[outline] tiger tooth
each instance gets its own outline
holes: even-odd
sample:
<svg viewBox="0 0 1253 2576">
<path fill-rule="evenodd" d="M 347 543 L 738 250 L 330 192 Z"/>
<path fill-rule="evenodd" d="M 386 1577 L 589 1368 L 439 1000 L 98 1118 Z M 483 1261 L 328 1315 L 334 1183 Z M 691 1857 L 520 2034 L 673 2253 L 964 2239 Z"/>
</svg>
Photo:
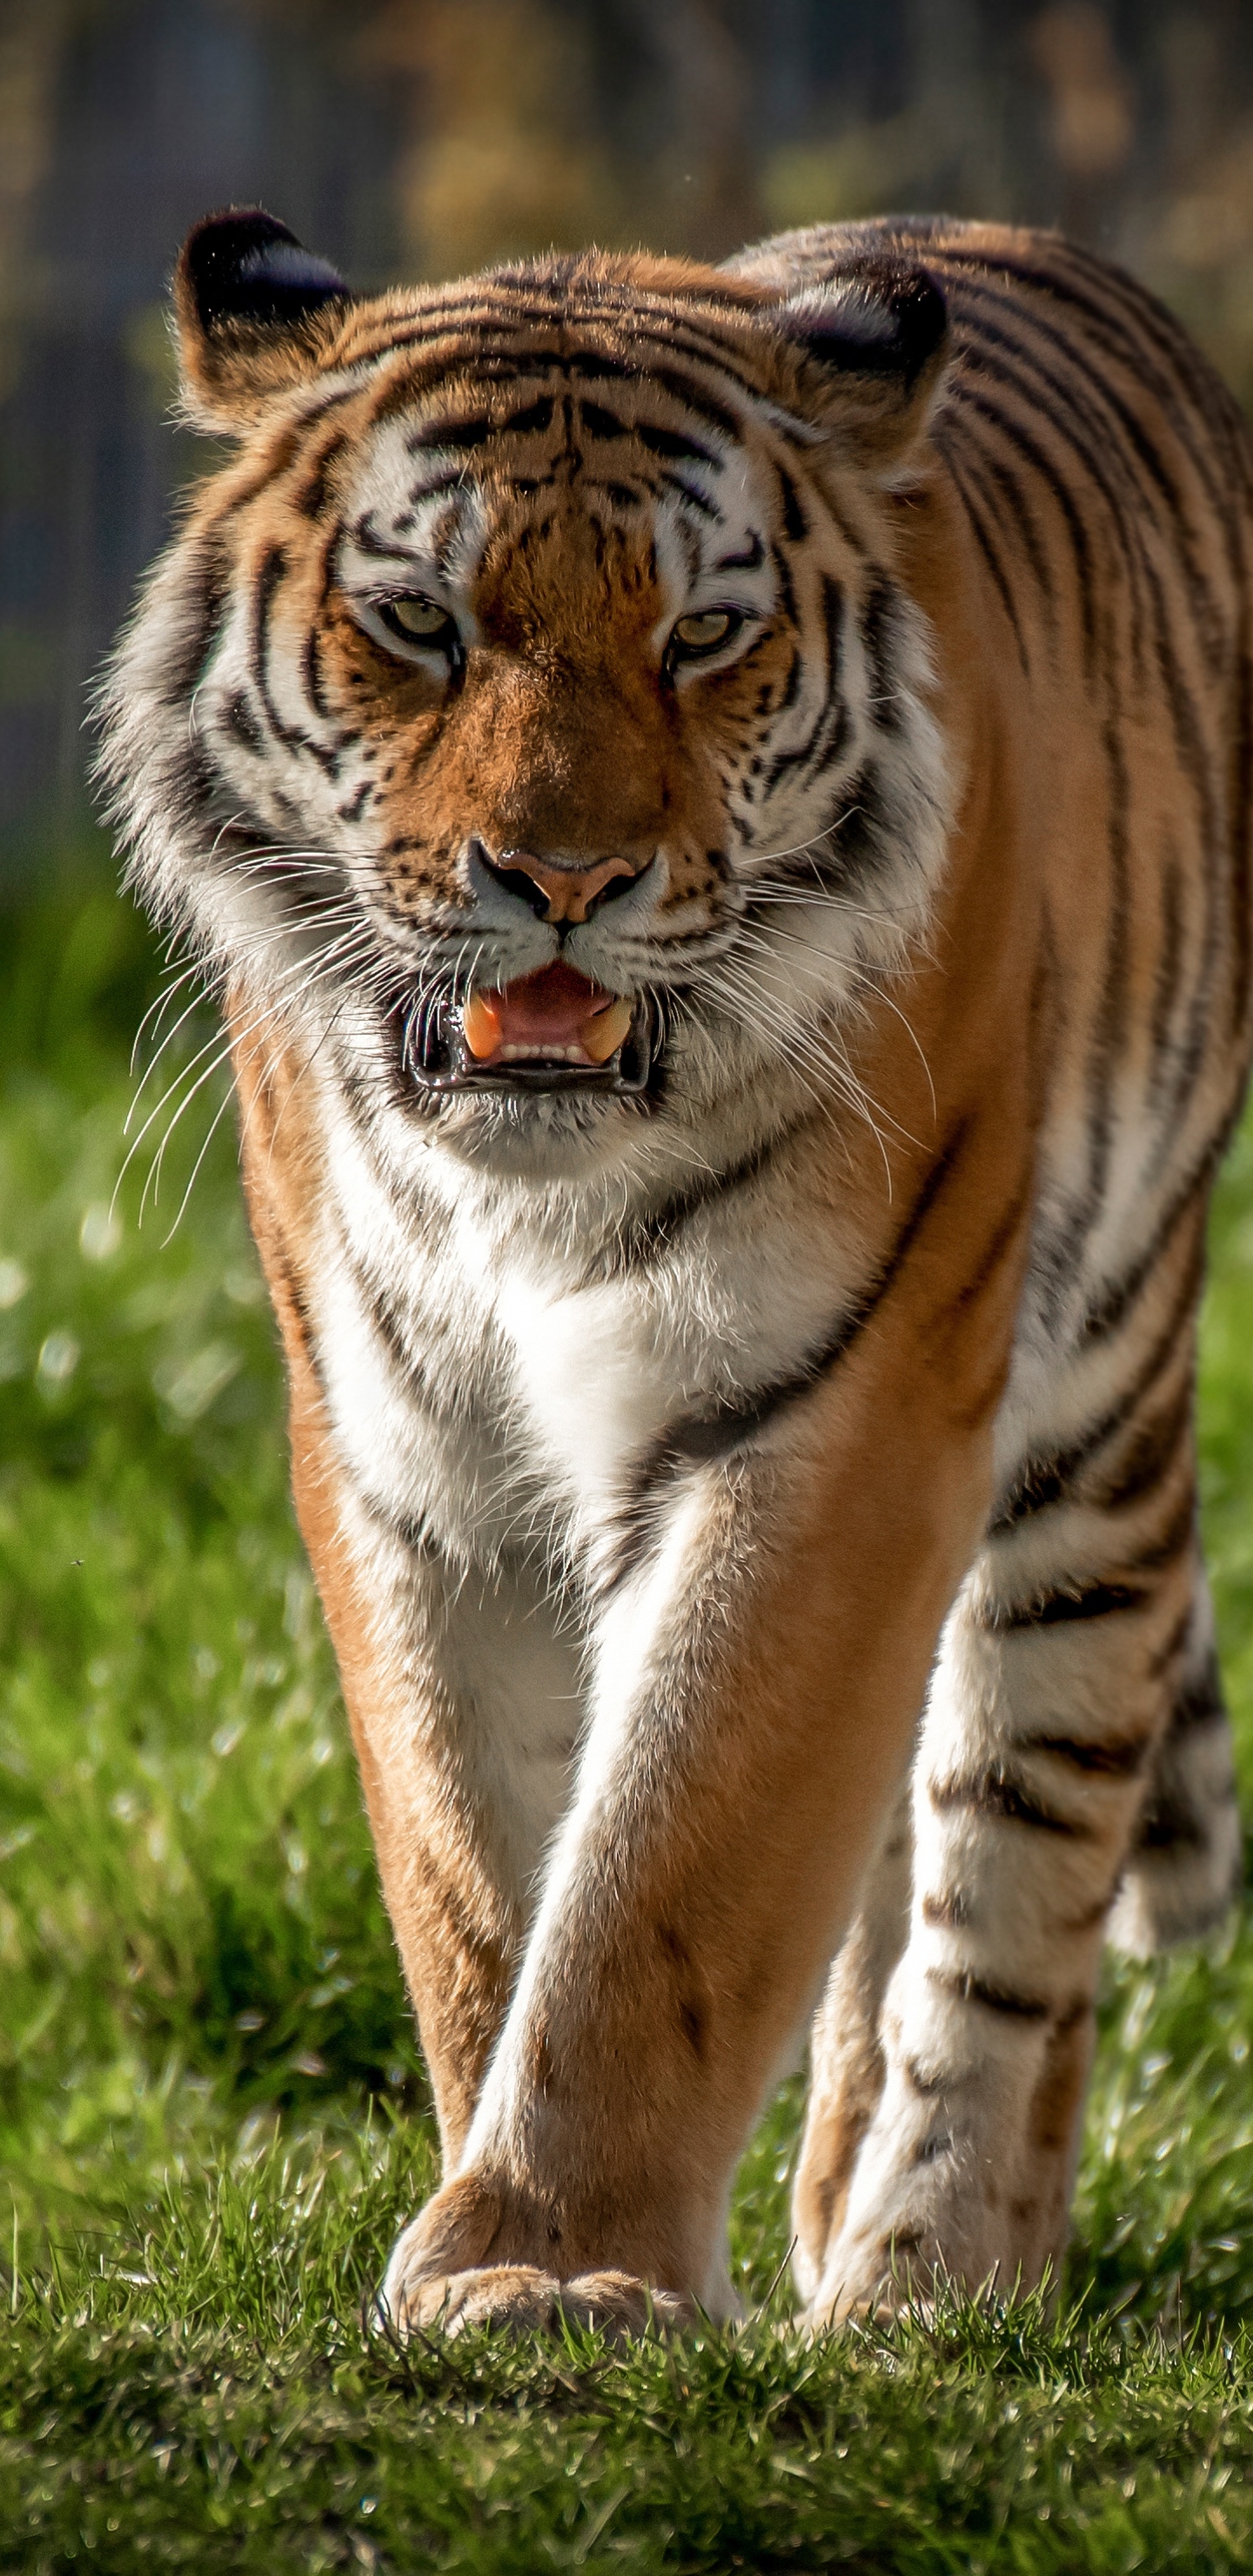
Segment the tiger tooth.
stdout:
<svg viewBox="0 0 1253 2576">
<path fill-rule="evenodd" d="M 471 1055 L 477 1060 L 487 1059 L 496 1052 L 500 1038 L 500 1025 L 498 1017 L 487 997 L 480 993 L 472 993 L 465 1003 L 462 1021 L 465 1043 Z"/>
<path fill-rule="evenodd" d="M 592 1016 L 580 1030 L 580 1041 L 585 1054 L 596 1064 L 605 1064 L 626 1039 L 634 1014 L 634 1004 L 629 998 L 615 1000 L 606 1010 Z"/>
</svg>

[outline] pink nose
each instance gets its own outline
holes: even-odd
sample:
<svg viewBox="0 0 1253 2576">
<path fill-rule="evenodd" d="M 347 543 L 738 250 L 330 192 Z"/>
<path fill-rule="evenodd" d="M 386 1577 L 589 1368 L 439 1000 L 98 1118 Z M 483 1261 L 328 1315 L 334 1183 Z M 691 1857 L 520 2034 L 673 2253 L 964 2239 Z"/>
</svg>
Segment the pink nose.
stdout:
<svg viewBox="0 0 1253 2576">
<path fill-rule="evenodd" d="M 580 923 L 586 920 L 592 904 L 608 884 L 620 877 L 632 878 L 637 872 L 624 856 L 608 858 L 586 868 L 561 866 L 543 861 L 523 850 L 504 851 L 496 865 L 502 871 L 516 871 L 527 876 L 549 900 L 545 919 L 551 923 Z"/>
</svg>

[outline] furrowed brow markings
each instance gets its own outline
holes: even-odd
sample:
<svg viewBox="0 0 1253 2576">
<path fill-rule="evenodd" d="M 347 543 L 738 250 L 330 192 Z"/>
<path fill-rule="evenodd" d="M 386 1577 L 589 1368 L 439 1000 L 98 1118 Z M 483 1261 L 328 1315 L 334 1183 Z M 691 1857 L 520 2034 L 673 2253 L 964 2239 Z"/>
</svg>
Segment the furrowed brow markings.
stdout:
<svg viewBox="0 0 1253 2576">
<path fill-rule="evenodd" d="M 410 435 L 406 442 L 407 453 L 415 454 L 431 449 L 471 449 L 482 444 L 493 435 L 496 425 L 486 414 L 471 418 L 449 419 L 429 423 Z"/>
<path fill-rule="evenodd" d="M 580 404 L 580 423 L 584 432 L 593 439 L 601 442 L 624 438 L 630 435 L 630 426 L 608 409 L 584 398 Z"/>
<path fill-rule="evenodd" d="M 379 533 L 373 523 L 373 513 L 368 511 L 350 525 L 348 535 L 361 553 L 372 559 L 389 561 L 394 559 L 399 549 Z"/>
<path fill-rule="evenodd" d="M 408 504 L 410 513 L 424 502 L 461 487 L 465 468 L 452 468 L 428 481 L 415 483 L 408 491 Z M 392 524 L 399 532 L 405 525 L 405 521 L 397 519 Z M 412 526 L 412 516 L 407 523 Z"/>
<path fill-rule="evenodd" d="M 719 474 L 723 469 L 722 462 L 711 450 L 692 439 L 659 425 L 638 423 L 634 433 L 650 453 L 673 462 L 703 463 Z"/>
<path fill-rule="evenodd" d="M 681 477 L 667 470 L 663 471 L 659 479 L 665 485 L 679 493 L 686 502 L 704 517 L 717 522 L 723 514 L 702 494 L 693 488 Z"/>
</svg>

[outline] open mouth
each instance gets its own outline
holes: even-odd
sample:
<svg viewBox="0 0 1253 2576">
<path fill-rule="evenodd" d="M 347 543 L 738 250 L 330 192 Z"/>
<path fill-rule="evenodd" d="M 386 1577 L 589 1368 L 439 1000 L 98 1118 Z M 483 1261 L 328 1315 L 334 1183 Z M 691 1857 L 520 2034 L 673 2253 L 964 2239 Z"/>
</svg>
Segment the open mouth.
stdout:
<svg viewBox="0 0 1253 2576">
<path fill-rule="evenodd" d="M 494 990 L 473 992 L 460 1003 L 429 1002 L 410 1012 L 404 1023 L 403 1059 L 406 1070 L 422 1086 L 439 1090 L 485 1090 L 509 1092 L 606 1091 L 623 1095 L 644 1090 L 660 1041 L 659 1014 L 649 998 L 614 996 L 562 962 L 556 962 Z"/>
</svg>

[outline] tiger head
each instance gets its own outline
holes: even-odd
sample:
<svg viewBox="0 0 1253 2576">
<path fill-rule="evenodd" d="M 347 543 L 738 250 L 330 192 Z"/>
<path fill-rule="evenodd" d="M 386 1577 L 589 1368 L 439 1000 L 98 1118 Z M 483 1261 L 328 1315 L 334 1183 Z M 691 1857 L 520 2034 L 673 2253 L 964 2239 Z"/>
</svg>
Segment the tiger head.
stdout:
<svg viewBox="0 0 1253 2576">
<path fill-rule="evenodd" d="M 945 830 L 944 754 L 929 710 L 925 629 L 893 570 L 892 511 L 916 461 L 945 360 L 946 308 L 923 267 L 867 253 L 788 293 L 786 245 L 726 272 L 638 255 L 550 257 L 455 284 L 359 300 L 275 220 L 256 211 L 209 218 L 185 244 L 174 283 L 186 416 L 239 449 L 201 489 L 118 654 L 106 689 L 107 766 L 143 895 L 254 1017 L 295 1015 L 399 1113 L 470 1151 L 516 1151 L 537 1121 L 550 1146 L 628 1134 L 641 1119 L 697 1117 L 723 1088 L 801 1072 L 826 1019 L 896 966 L 924 919 Z"/>
</svg>

